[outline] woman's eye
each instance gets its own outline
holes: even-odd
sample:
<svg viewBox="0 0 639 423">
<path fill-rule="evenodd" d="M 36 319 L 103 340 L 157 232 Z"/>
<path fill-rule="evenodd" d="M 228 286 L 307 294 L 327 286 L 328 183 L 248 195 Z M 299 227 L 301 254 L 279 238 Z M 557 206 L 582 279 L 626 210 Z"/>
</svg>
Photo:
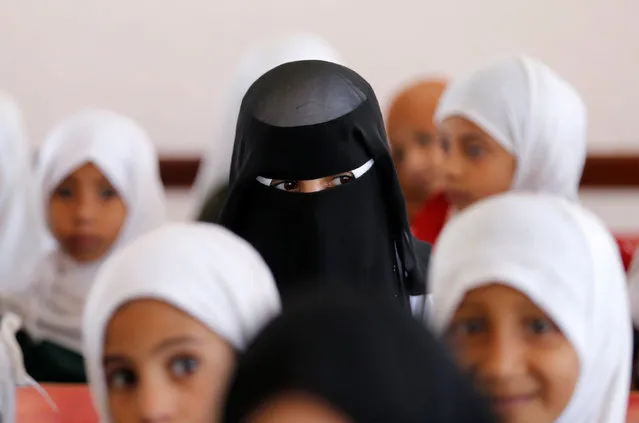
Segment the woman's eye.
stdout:
<svg viewBox="0 0 639 423">
<path fill-rule="evenodd" d="M 333 181 L 333 186 L 338 186 L 346 184 L 352 181 L 354 178 L 352 175 L 348 174 L 343 174 L 345 175 L 340 175 L 334 178 Z"/>
<path fill-rule="evenodd" d="M 109 372 L 106 377 L 107 383 L 109 389 L 120 390 L 126 389 L 131 387 L 135 385 L 137 381 L 136 375 L 132 370 L 128 369 L 120 369 Z"/>
<path fill-rule="evenodd" d="M 194 373 L 197 369 L 199 365 L 199 361 L 192 357 L 181 357 L 172 360 L 170 364 L 172 373 L 178 377 L 184 377 Z"/>
<path fill-rule="evenodd" d="M 294 191 L 298 189 L 298 181 L 288 180 L 286 181 L 281 181 L 271 185 L 274 188 L 286 191 Z"/>
<path fill-rule="evenodd" d="M 69 188 L 65 187 L 60 187 L 55 190 L 55 195 L 62 198 L 69 198 L 73 197 L 73 190 Z"/>
<path fill-rule="evenodd" d="M 554 323 L 547 319 L 541 318 L 535 318 L 537 319 L 532 319 L 527 322 L 526 323 L 527 330 L 536 335 L 542 335 L 555 332 L 558 330 Z"/>
</svg>

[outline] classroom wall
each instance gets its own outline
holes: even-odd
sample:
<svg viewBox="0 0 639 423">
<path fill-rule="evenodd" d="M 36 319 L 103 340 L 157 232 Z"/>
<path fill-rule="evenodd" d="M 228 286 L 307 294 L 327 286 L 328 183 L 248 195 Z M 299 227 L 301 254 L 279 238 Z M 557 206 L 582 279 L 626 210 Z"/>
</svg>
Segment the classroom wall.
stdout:
<svg viewBox="0 0 639 423">
<path fill-rule="evenodd" d="M 547 0 L 525 1 L 499 0 L 397 0 L 389 1 L 345 0 L 300 1 L 294 0 L 235 0 L 226 2 L 206 0 L 11 0 L 0 2 L 0 88 L 13 94 L 23 107 L 32 141 L 36 146 L 55 122 L 83 106 L 109 107 L 134 117 L 147 128 L 164 156 L 198 156 L 214 138 L 219 112 L 224 106 L 224 95 L 242 51 L 258 38 L 303 29 L 323 35 L 341 51 L 347 63 L 365 76 L 375 88 L 384 107 L 395 90 L 414 77 L 429 74 L 455 76 L 497 56 L 522 52 L 537 56 L 571 81 L 581 92 L 590 109 L 590 151 L 600 153 L 639 152 L 639 120 L 635 116 L 639 106 L 639 24 L 639 0 Z M 583 193 L 584 202 L 601 214 L 613 227 L 639 230 L 639 191 L 590 190 Z M 170 192 L 170 215 L 177 219 L 185 218 L 191 208 L 188 190 Z"/>
<path fill-rule="evenodd" d="M 590 138 L 592 149 L 605 152 L 630 149 L 639 151 L 639 120 L 634 116 L 639 108 L 639 24 L 639 0 L 544 0 L 528 1 L 494 0 L 396 0 L 390 1 L 342 0 L 303 1 L 293 0 L 235 0 L 231 1 L 191 0 L 11 0 L 0 2 L 0 87 L 13 93 L 25 109 L 34 143 L 38 144 L 48 129 L 61 117 L 85 105 L 107 106 L 131 115 L 147 127 L 163 153 L 185 155 L 198 154 L 211 139 L 224 92 L 241 52 L 251 43 L 267 35 L 302 29 L 321 33 L 342 52 L 347 62 L 369 79 L 384 105 L 393 91 L 411 77 L 431 73 L 455 76 L 494 56 L 524 52 L 543 59 L 577 86 L 590 106 Z"/>
</svg>

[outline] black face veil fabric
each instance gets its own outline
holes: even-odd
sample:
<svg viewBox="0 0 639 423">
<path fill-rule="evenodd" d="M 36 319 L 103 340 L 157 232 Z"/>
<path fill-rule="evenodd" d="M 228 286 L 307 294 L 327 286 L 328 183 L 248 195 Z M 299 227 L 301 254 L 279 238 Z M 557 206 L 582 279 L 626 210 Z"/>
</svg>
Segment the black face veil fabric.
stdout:
<svg viewBox="0 0 639 423">
<path fill-rule="evenodd" d="M 255 82 L 244 97 L 238 120 L 230 177 L 230 192 L 219 222 L 251 243 L 261 254 L 273 272 L 285 305 L 292 294 L 320 284 L 347 284 L 364 292 L 399 298 L 406 305 L 408 294 L 418 295 L 425 291 L 425 263 L 416 258 L 414 240 L 410 232 L 403 196 L 392 161 L 377 100 L 369 84 L 352 70 L 332 63 L 320 61 L 299 61 L 282 65 L 268 72 Z M 343 186 L 313 193 L 291 193 L 267 186 L 255 180 L 258 176 L 280 180 L 309 180 L 350 171 L 363 165 L 374 158 L 374 166 L 359 178 Z"/>
<path fill-rule="evenodd" d="M 457 369 L 443 347 L 424 327 L 397 307 L 372 301 L 367 303 L 351 299 L 347 302 L 320 303 L 287 311 L 270 324 L 256 339 L 240 360 L 227 400 L 224 423 L 241 423 L 255 413 L 266 403 L 286 394 L 305 394 L 328 403 L 357 423 L 474 423 L 494 422 L 486 405 L 472 390 L 470 384 Z"/>
</svg>

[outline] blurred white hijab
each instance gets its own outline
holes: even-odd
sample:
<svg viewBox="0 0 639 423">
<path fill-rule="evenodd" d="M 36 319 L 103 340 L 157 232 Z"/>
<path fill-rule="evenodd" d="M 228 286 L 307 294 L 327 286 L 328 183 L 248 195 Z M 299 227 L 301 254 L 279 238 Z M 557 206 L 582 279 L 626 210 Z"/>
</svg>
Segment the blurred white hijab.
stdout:
<svg viewBox="0 0 639 423">
<path fill-rule="evenodd" d="M 432 323 L 439 334 L 446 331 L 456 310 L 469 291 L 496 281 L 520 291 L 551 317 L 577 352 L 580 363 L 580 375 L 570 401 L 557 423 L 624 423 L 626 415 L 631 373 L 632 333 L 625 274 L 616 243 L 601 220 L 574 202 L 555 196 L 542 194 L 508 193 L 481 201 L 454 217 L 441 234 L 430 265 L 429 281 L 433 297 Z"/>
<path fill-rule="evenodd" d="M 86 299 L 99 266 L 114 251 L 144 233 L 161 225 L 165 218 L 165 196 L 159 174 L 157 153 L 145 130 L 131 119 L 109 111 L 97 110 L 85 110 L 66 119 L 51 132 L 39 150 L 37 174 L 39 201 L 38 210 L 41 222 L 47 222 L 47 207 L 51 194 L 60 183 L 75 170 L 88 163 L 96 165 L 117 191 L 126 204 L 127 215 L 118 237 L 105 257 L 90 263 L 78 263 L 59 249 L 52 235 L 48 235 L 57 247 L 39 263 L 31 277 L 27 289 L 3 300 L 3 307 L 21 316 L 27 331 L 31 337 L 37 340 L 48 340 L 79 353 L 82 351 L 81 338 L 81 321 Z"/>
<path fill-rule="evenodd" d="M 544 64 L 530 57 L 520 56 L 502 60 L 477 70 L 469 75 L 452 81 L 447 87 L 440 100 L 435 116 L 435 121 L 438 125 L 448 117 L 455 116 L 466 118 L 481 128 L 514 157 L 517 163 L 512 190 L 545 192 L 576 200 L 578 195 L 578 188 L 586 158 L 587 138 L 587 110 L 582 98 L 572 86 Z"/>
<path fill-rule="evenodd" d="M 23 128 L 22 113 L 12 99 L 0 92 L 0 252 L 0 292 L 8 292 L 22 287 L 35 262 L 40 259 L 44 249 L 44 228 L 37 217 L 35 195 L 35 183 L 32 171 L 31 150 Z"/>
<path fill-rule="evenodd" d="M 201 163 L 193 189 L 195 200 L 195 209 L 193 213 L 196 217 L 213 190 L 228 182 L 236 128 L 240 107 L 244 96 L 252 84 L 266 72 L 284 63 L 303 60 L 322 60 L 342 64 L 341 58 L 328 42 L 317 35 L 302 33 L 288 35 L 265 40 L 258 44 L 248 51 L 241 61 L 224 103 L 219 107 L 223 112 L 223 117 L 220 121 L 215 139 L 209 144 L 209 148 Z"/>
<path fill-rule="evenodd" d="M 102 267 L 88 299 L 84 322 L 85 363 L 94 402 L 103 423 L 110 422 L 107 385 L 103 367 L 104 344 L 108 323 L 120 307 L 132 301 L 143 299 L 154 299 L 168 303 L 201 322 L 239 351 L 243 351 L 256 333 L 272 318 L 280 312 L 280 299 L 273 277 L 267 265 L 250 244 L 222 227 L 204 223 L 172 223 L 141 237 L 112 256 Z"/>
</svg>

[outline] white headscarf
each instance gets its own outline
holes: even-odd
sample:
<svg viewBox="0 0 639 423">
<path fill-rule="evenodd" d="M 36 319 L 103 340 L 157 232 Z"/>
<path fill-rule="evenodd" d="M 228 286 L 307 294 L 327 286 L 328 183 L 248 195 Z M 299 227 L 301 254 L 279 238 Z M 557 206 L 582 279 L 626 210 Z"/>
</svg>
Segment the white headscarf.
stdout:
<svg viewBox="0 0 639 423">
<path fill-rule="evenodd" d="M 630 386 L 632 335 L 625 277 L 616 243 L 602 222 L 577 204 L 558 197 L 541 194 L 507 193 L 482 201 L 456 216 L 445 228 L 438 241 L 430 266 L 429 282 L 432 289 L 434 307 L 432 321 L 437 332 L 444 333 L 466 293 L 485 284 L 498 281 L 525 294 L 551 317 L 574 347 L 580 362 L 579 378 L 570 402 L 557 422 L 562 423 L 624 423 Z"/>
<path fill-rule="evenodd" d="M 224 114 L 224 118 L 220 123 L 217 137 L 209 145 L 209 149 L 200 166 L 193 190 L 195 198 L 196 216 L 213 190 L 228 181 L 237 121 L 242 100 L 247 91 L 254 82 L 265 73 L 282 64 L 294 61 L 307 60 L 322 60 L 337 63 L 342 63 L 340 57 L 327 41 L 317 35 L 309 34 L 296 34 L 269 39 L 255 46 L 246 54 L 241 62 L 227 97 L 221 108 Z"/>
<path fill-rule="evenodd" d="M 5 299 L 5 306 L 23 317 L 27 332 L 35 339 L 46 339 L 77 352 L 82 352 L 81 333 L 81 322 L 85 301 L 98 268 L 113 251 L 144 233 L 161 225 L 165 218 L 165 199 L 163 187 L 160 179 L 157 153 L 146 132 L 131 119 L 108 111 L 96 110 L 87 110 L 71 116 L 54 129 L 44 142 L 38 154 L 39 211 L 43 222 L 47 220 L 47 205 L 55 187 L 76 169 L 89 162 L 95 164 L 113 185 L 126 204 L 127 216 L 117 239 L 106 256 L 93 263 L 79 263 L 64 254 L 58 247 L 40 262 L 31 278 L 27 293 L 22 292 L 13 299 Z"/>
<path fill-rule="evenodd" d="M 106 327 L 114 314 L 122 305 L 137 299 L 156 299 L 172 305 L 200 321 L 238 350 L 243 350 L 254 335 L 273 317 L 280 311 L 280 299 L 272 274 L 262 258 L 248 243 L 222 227 L 201 223 L 171 223 L 142 237 L 117 253 L 103 267 L 90 294 L 84 319 L 84 332 L 86 367 L 95 405 L 104 423 L 109 421 L 107 389 L 102 363 Z"/>
<path fill-rule="evenodd" d="M 630 300 L 632 317 L 635 328 L 639 328 L 639 248 L 634 253 L 633 259 L 630 267 L 628 271 L 628 285 Z"/>
<path fill-rule="evenodd" d="M 30 149 L 24 131 L 21 112 L 12 99 L 0 92 L 0 252 L 0 291 L 4 293 L 20 288 L 26 281 L 29 271 L 44 252 L 44 229 L 37 218 L 34 192 L 35 182 L 31 171 L 32 167 Z"/>
<path fill-rule="evenodd" d="M 535 59 L 521 56 L 503 60 L 479 70 L 466 77 L 455 80 L 448 86 L 441 98 L 435 116 L 435 122 L 439 125 L 445 119 L 452 116 L 460 116 L 473 122 L 493 138 L 516 159 L 517 163 L 512 189 L 551 193 L 572 199 L 577 199 L 579 183 L 585 162 L 587 143 L 587 112 L 584 102 L 574 88 L 545 65 Z"/>
</svg>

